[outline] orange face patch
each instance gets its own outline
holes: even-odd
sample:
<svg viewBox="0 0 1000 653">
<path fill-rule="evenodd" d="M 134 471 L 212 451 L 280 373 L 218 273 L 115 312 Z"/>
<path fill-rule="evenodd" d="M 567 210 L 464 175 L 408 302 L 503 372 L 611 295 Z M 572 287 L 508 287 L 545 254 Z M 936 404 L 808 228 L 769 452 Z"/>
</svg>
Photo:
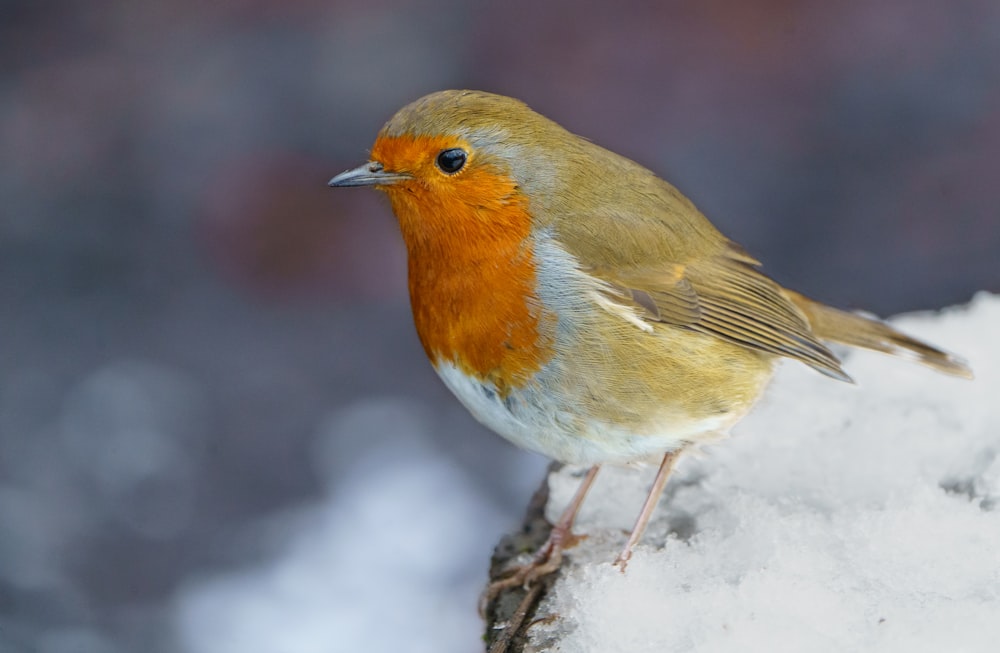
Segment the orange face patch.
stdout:
<svg viewBox="0 0 1000 653">
<path fill-rule="evenodd" d="M 387 171 L 409 173 L 414 180 L 383 187 L 390 199 L 408 249 L 410 294 L 416 329 L 427 354 L 434 364 L 447 360 L 472 377 L 494 382 L 500 392 L 522 386 L 552 355 L 551 334 L 556 320 L 543 308 L 536 295 L 536 274 L 527 201 L 513 180 L 496 165 L 478 160 L 470 145 L 455 137 L 380 137 L 372 151 L 372 160 L 382 163 Z M 467 164 L 458 172 L 449 176 L 436 167 L 435 160 L 440 151 L 461 146 L 468 154 Z"/>
</svg>

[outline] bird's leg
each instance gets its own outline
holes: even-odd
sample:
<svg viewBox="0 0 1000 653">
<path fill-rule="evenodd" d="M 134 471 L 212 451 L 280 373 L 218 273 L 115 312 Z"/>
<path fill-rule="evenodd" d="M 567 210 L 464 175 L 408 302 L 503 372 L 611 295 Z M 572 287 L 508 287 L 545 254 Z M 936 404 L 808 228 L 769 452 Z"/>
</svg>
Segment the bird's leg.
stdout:
<svg viewBox="0 0 1000 653">
<path fill-rule="evenodd" d="M 668 479 L 680 456 L 682 449 L 678 449 L 665 454 L 663 458 L 651 488 L 625 545 L 613 564 L 619 567 L 623 573 L 632 554 L 632 550 L 641 537 L 661 495 Z"/>
<path fill-rule="evenodd" d="M 483 613 L 488 605 L 501 591 L 513 587 L 527 585 L 559 568 L 562 560 L 562 552 L 570 536 L 573 523 L 588 491 L 593 483 L 599 470 L 599 464 L 589 469 L 569 504 L 552 528 L 546 541 L 538 550 L 528 564 L 510 569 L 503 577 L 489 585 L 482 596 L 480 603 L 480 612 Z"/>
</svg>

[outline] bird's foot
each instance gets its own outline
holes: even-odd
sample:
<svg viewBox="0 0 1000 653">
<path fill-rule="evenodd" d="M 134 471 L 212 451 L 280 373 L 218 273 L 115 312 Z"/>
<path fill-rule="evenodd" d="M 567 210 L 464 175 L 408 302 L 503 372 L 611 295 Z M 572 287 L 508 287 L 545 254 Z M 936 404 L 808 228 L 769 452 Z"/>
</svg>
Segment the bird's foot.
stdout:
<svg viewBox="0 0 1000 653">
<path fill-rule="evenodd" d="M 518 565 L 504 571 L 498 579 L 490 583 L 480 597 L 479 610 L 481 615 L 485 615 L 488 606 L 504 591 L 517 587 L 528 588 L 546 576 L 558 570 L 562 563 L 563 557 L 563 550 L 568 546 L 575 544 L 576 540 L 568 530 L 560 529 L 557 524 L 552 530 L 547 540 L 538 550 L 530 561 L 523 565 Z"/>
</svg>

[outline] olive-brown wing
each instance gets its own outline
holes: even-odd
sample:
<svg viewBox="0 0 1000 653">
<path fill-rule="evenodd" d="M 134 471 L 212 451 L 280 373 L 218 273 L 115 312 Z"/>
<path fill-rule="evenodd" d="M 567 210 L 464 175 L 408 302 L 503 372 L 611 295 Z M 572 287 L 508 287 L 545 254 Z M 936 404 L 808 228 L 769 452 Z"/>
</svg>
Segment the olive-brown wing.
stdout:
<svg viewBox="0 0 1000 653">
<path fill-rule="evenodd" d="M 814 335 L 804 314 L 788 299 L 779 285 L 757 270 L 758 262 L 736 245 L 729 243 L 717 254 L 684 264 L 673 263 L 612 269 L 595 266 L 587 270 L 608 284 L 612 299 L 638 308 L 645 319 L 674 325 L 709 334 L 746 347 L 798 360 L 831 377 L 850 382 L 850 377 L 843 371 L 837 358 Z"/>
</svg>

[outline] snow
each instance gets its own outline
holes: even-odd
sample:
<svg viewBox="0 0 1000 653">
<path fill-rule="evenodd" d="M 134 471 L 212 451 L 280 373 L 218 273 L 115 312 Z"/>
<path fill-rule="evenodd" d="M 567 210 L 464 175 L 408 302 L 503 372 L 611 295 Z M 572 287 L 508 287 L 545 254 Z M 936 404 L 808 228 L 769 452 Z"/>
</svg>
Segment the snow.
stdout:
<svg viewBox="0 0 1000 653">
<path fill-rule="evenodd" d="M 1000 635 L 1000 391 L 1000 349 L 995 338 L 1000 321 L 1000 298 L 981 293 L 968 308 L 895 320 L 904 330 L 967 356 L 977 377 L 973 382 L 950 378 L 899 360 L 865 352 L 849 352 L 846 364 L 859 386 L 835 383 L 795 364 L 783 364 L 766 396 L 729 438 L 682 460 L 647 534 L 624 575 L 611 566 L 652 479 L 653 469 L 603 468 L 575 527 L 590 536 L 572 550 L 563 576 L 540 608 L 532 633 L 529 651 L 658 651 L 996 651 Z M 553 520 L 574 490 L 579 470 L 565 469 L 551 475 L 548 517 Z"/>
<path fill-rule="evenodd" d="M 256 566 L 190 583 L 177 597 L 175 615 L 182 649 L 190 653 L 328 653 L 332 651 L 402 651 L 435 653 L 467 651 L 483 632 L 474 607 L 486 575 L 489 552 L 509 518 L 432 448 L 428 435 L 429 421 L 425 410 L 411 401 L 382 398 L 363 402 L 337 413 L 325 425 L 316 450 L 319 467 L 329 469 L 330 491 L 323 502 L 265 525 L 259 537 L 276 543 L 274 557 Z M 378 438 L 394 441 L 391 449 L 367 447 L 346 472 L 335 472 L 345 440 L 371 441 Z"/>
</svg>

